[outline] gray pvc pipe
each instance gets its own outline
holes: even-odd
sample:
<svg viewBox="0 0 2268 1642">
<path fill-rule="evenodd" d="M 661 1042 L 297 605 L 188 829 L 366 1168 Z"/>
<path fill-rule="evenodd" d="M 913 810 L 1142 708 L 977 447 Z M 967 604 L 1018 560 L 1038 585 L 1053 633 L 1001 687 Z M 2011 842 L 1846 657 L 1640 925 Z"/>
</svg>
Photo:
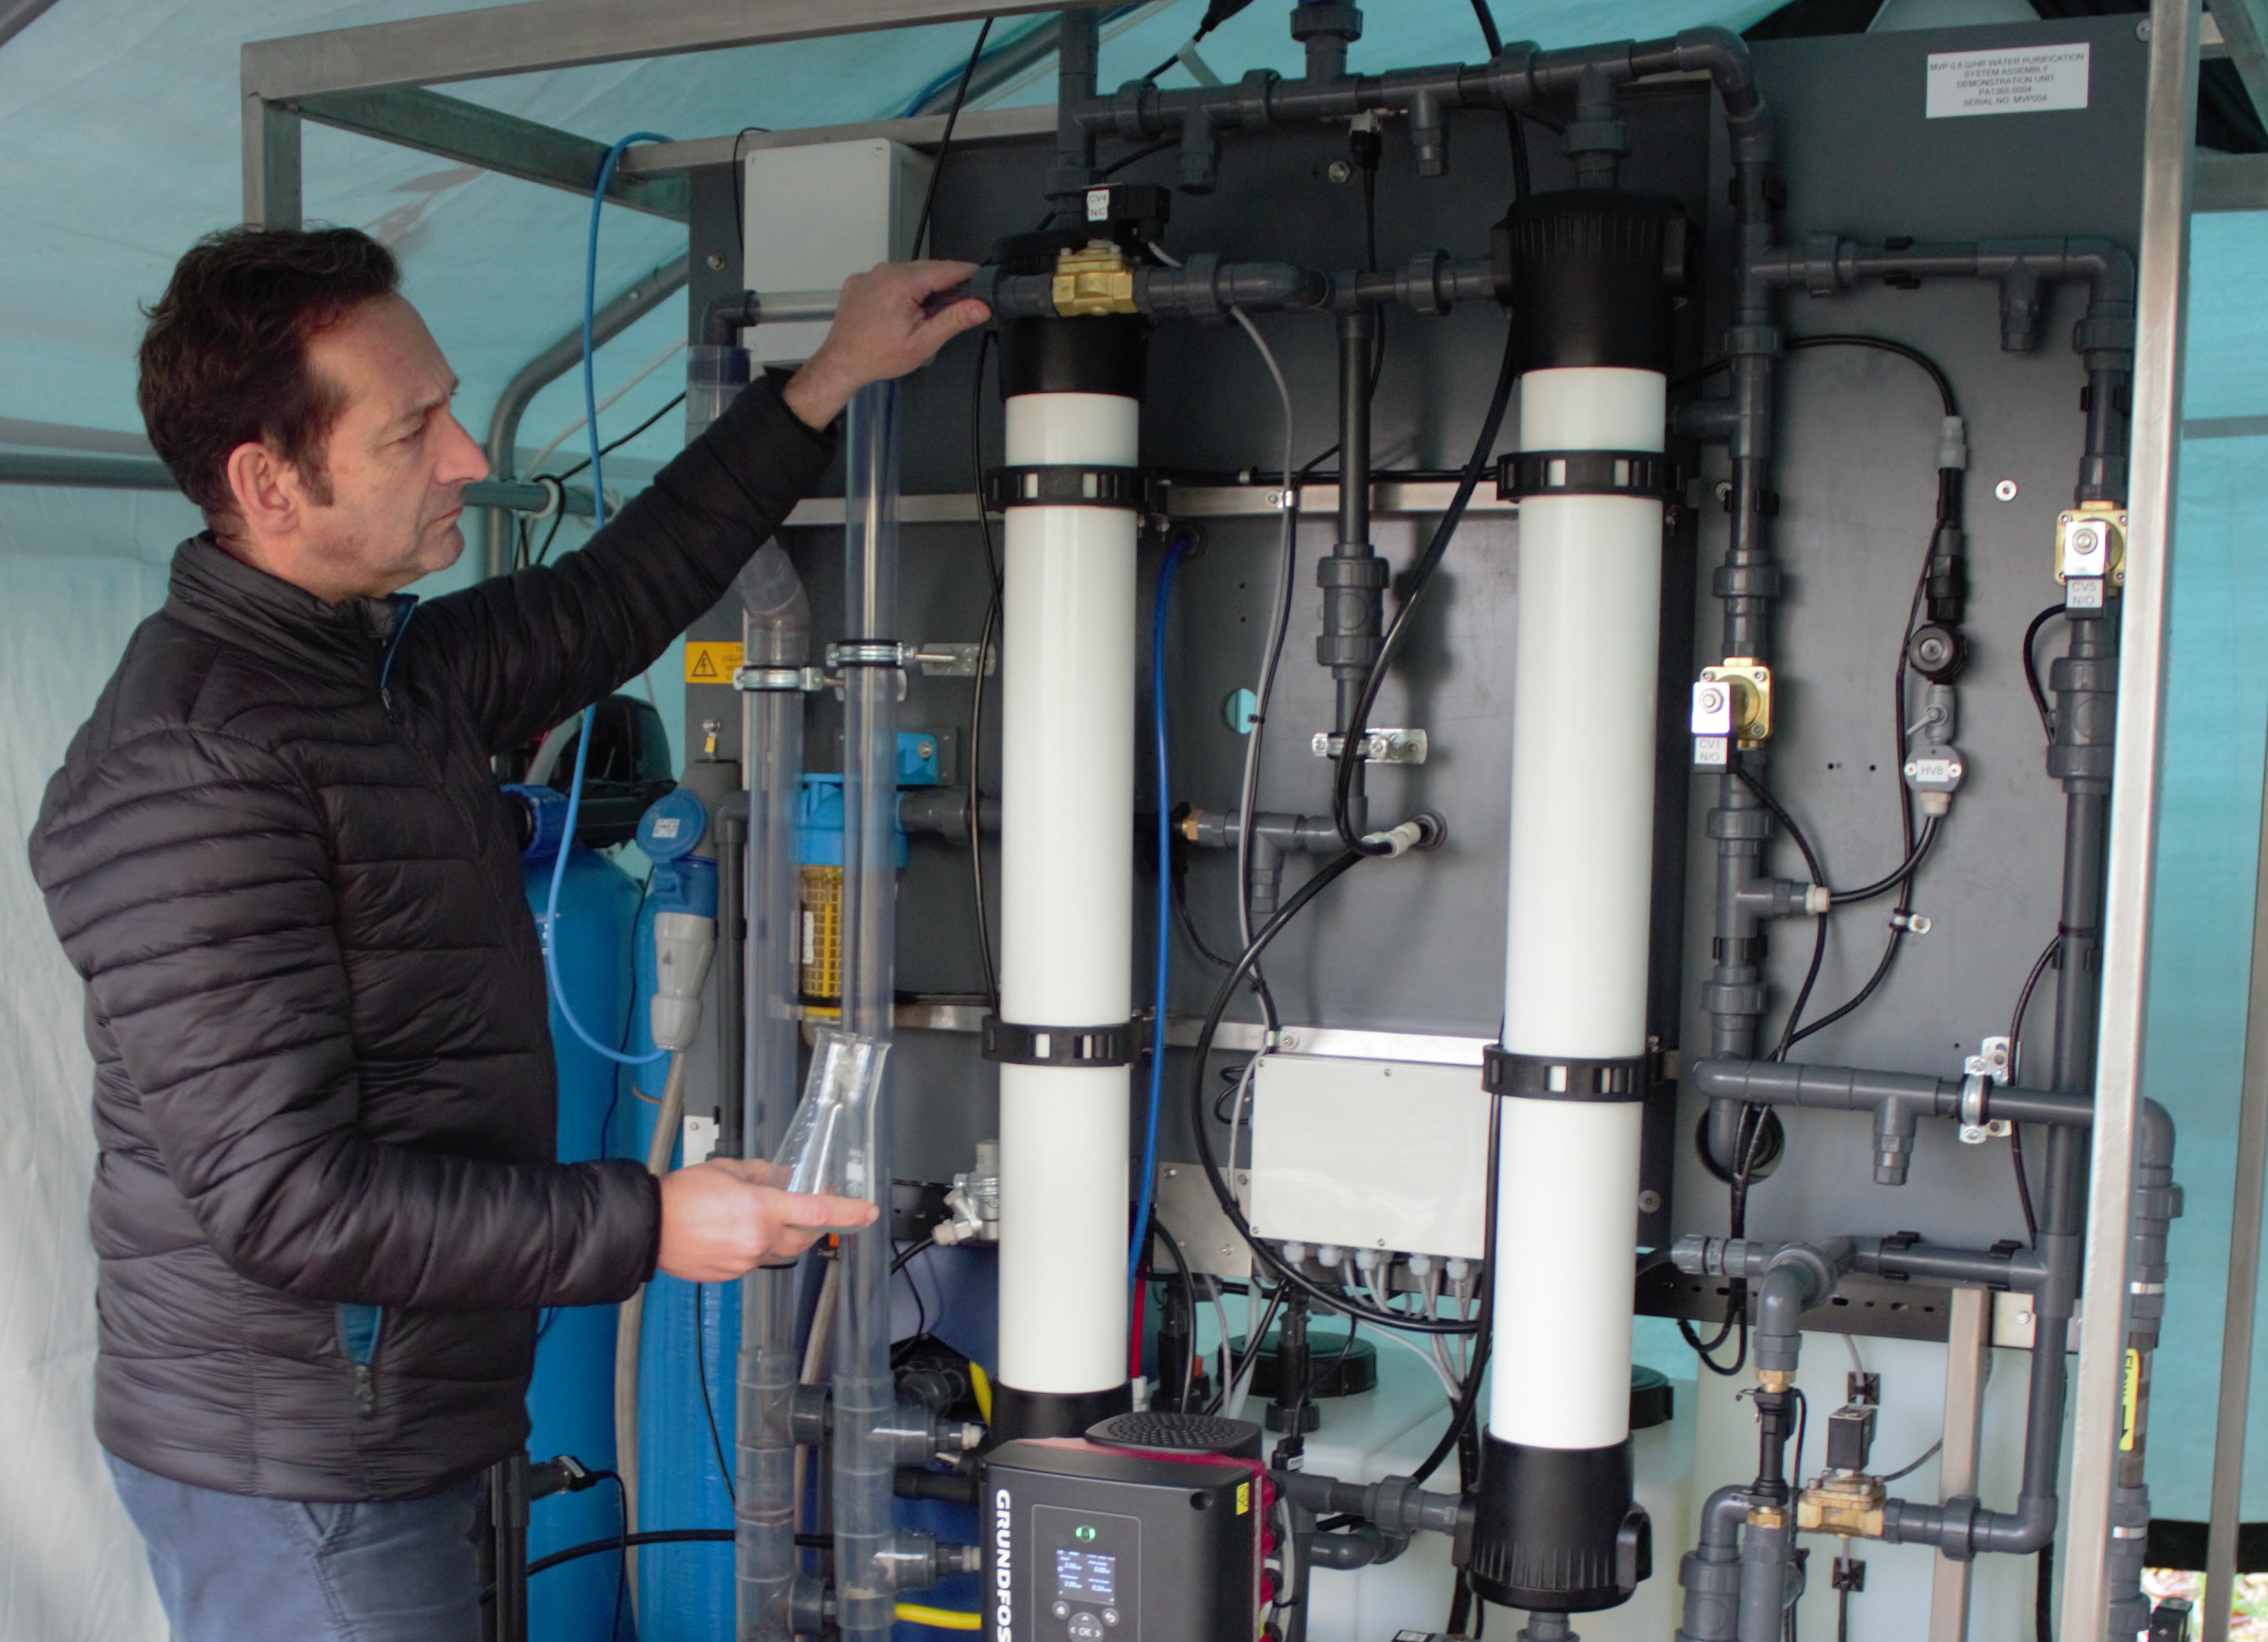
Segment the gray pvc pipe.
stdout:
<svg viewBox="0 0 2268 1642">
<path fill-rule="evenodd" d="M 1674 1642 L 1737 1642 L 1742 1565 L 1740 1539 L 1747 1521 L 1749 1498 L 1739 1486 L 1725 1486 L 1712 1492 L 1703 1508 L 1701 1530 L 1696 1549 L 1683 1557 L 1679 1579 L 1685 1596 L 1682 1622 Z"/>
<path fill-rule="evenodd" d="M 519 422 L 537 393 L 580 361 L 584 344 L 584 329 L 579 323 L 530 359 L 508 382 L 492 412 L 484 444 L 492 481 L 509 481 L 514 476 L 515 450 Z M 592 314 L 591 340 L 594 347 L 615 336 L 686 284 L 689 273 L 689 255 L 682 255 L 657 267 Z M 507 521 L 502 512 L 492 506 L 484 509 L 484 573 L 490 577 L 508 571 L 505 550 Z"/>
</svg>

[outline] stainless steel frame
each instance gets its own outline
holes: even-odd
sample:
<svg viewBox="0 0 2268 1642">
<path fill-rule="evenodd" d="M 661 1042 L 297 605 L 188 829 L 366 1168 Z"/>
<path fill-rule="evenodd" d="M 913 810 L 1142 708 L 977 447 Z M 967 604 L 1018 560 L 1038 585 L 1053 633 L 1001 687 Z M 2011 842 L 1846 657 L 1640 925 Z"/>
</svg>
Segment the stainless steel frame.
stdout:
<svg viewBox="0 0 2268 1642">
<path fill-rule="evenodd" d="M 2060 1631 L 2063 1642 L 2101 1642 L 2106 1597 L 2105 1557 L 2123 1353 L 2125 1248 L 2147 973 L 2147 933 L 2163 698 L 2164 624 L 2176 451 L 2193 114 L 2203 20 L 2200 0 L 2154 0 L 2132 497 L 2117 777 L 2105 924 L 2104 986 L 2086 1276 L 2090 1304 L 2083 1319 Z M 653 0 L 632 8 L 615 0 L 531 0 L 523 4 L 252 43 L 242 53 L 245 213 L 248 220 L 295 225 L 300 215 L 301 121 L 312 118 L 549 185 L 578 188 L 595 149 L 586 140 L 500 117 L 423 88 L 477 77 L 1049 9 L 1027 0 Z M 731 158 L 721 138 L 632 151 L 619 185 L 623 203 L 675 217 L 674 179 L 688 167 Z M 2257 99 L 2268 88 L 2268 17 L 2260 0 L 2216 0 L 2228 48 Z M 2213 161 L 2198 202 L 2208 210 L 2268 206 L 2268 166 L 2246 158 Z M 886 132 L 914 144 L 936 142 L 942 122 L 932 117 L 752 138 L 780 144 Z M 1017 109 L 969 115 L 960 131 L 974 141 L 1046 129 L 1044 112 Z"/>
<path fill-rule="evenodd" d="M 2080 1336 L 2062 1579 L 2061 1642 L 2102 1642 L 2107 1598 L 2107 1553 L 2124 1367 L 2127 1242 L 2148 976 L 2148 943 L 2164 697 L 2165 626 L 2178 444 L 2189 223 L 2187 200 L 2198 67 L 2201 0 L 2154 0 L 2145 146 L 2127 578 L 2121 640 L 2117 733 L 2104 912 L 2101 1026 L 2097 1059 Z"/>
<path fill-rule="evenodd" d="M 532 180 L 585 188 L 595 169 L 595 155 L 579 181 L 563 181 L 588 140 L 495 114 L 453 99 L 399 94 L 456 81 L 791 40 L 1057 9 L 1027 0 L 646 0 L 634 7 L 614 0 L 527 0 L 519 4 L 251 42 L 242 48 L 245 219 L 276 225 L 296 225 L 300 216 L 300 119 L 312 118 Z M 628 202 L 653 209 L 637 191 L 654 180 L 627 166 Z"/>
</svg>

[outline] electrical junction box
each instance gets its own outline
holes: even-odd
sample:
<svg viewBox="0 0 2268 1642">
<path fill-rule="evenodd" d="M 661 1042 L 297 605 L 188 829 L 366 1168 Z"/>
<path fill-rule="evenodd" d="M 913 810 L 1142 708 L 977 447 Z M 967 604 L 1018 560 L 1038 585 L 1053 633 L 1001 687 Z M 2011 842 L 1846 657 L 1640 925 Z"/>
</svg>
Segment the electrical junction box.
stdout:
<svg viewBox="0 0 2268 1642">
<path fill-rule="evenodd" d="M 850 275 L 909 256 L 933 162 L 902 144 L 879 139 L 757 149 L 744 157 L 743 271 L 747 288 L 760 292 L 833 291 Z M 755 365 L 800 363 L 814 351 L 829 328 L 824 321 L 760 326 L 742 333 Z"/>
<path fill-rule="evenodd" d="M 1490 1103 L 1478 1067 L 1278 1054 L 1263 1057 L 1254 1076 L 1248 1219 L 1256 1234 L 1270 1240 L 1476 1260 L 1484 1256 Z"/>
<path fill-rule="evenodd" d="M 986 1461 L 979 1516 L 990 1557 L 982 1604 L 986 1631 L 995 1642 L 1252 1642 L 1258 1624 L 1261 1530 L 1266 1507 L 1263 1474 L 1256 1462 L 1218 1454 L 1132 1450 L 1074 1439 L 1012 1440 L 994 1450 Z"/>
</svg>

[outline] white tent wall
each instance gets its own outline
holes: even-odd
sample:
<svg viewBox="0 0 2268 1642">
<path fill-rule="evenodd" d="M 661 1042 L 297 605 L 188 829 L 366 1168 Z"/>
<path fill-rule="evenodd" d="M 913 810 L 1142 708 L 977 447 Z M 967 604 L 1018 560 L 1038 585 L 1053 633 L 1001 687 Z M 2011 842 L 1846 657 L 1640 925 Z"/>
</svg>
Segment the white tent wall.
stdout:
<svg viewBox="0 0 2268 1642">
<path fill-rule="evenodd" d="M 92 1429 L 94 1256 L 86 1234 L 86 1204 L 96 1150 L 87 1116 L 92 1070 L 81 1028 L 82 989 L 55 942 L 22 848 L 45 785 L 136 623 L 161 603 L 171 548 L 200 524 L 194 509 L 178 496 L 19 489 L 0 490 L 0 810 L 11 843 L 0 855 L 0 1091 L 7 1109 L 0 1129 L 0 1402 L 9 1433 L 10 1462 L 0 1475 L 0 1637 L 14 1642 L 151 1642 L 166 1633 L 136 1535 L 112 1490 Z"/>
<path fill-rule="evenodd" d="M 0 1477 L 0 1642 L 139 1642 L 165 1636 L 136 1541 L 104 1476 L 90 1422 L 93 1266 L 85 1214 L 93 1152 L 78 987 L 55 944 L 21 850 L 46 782 L 136 622 L 161 602 L 170 549 L 199 522 L 175 496 L 0 488 L 0 795 L 11 830 L 0 860 L 0 1406 L 11 1444 Z M 22 156 L 0 199 L 0 415 L 137 432 L 131 370 L 136 304 L 154 297 L 179 251 L 238 210 L 237 48 L 246 40 L 453 9 L 443 0 L 63 0 L 0 51 L 0 141 Z M 2176 1228 L 2168 1351 L 2160 1358 L 2151 1470 L 2161 1515 L 2203 1518 L 2225 1265 L 2253 856 L 2268 703 L 2268 437 L 2192 438 L 2184 451 L 2172 606 L 2170 696 L 2148 1085 L 2178 1117 L 2190 1214 Z M 370 227 L 402 255 L 408 287 L 466 381 L 458 410 L 477 436 L 511 372 L 574 321 L 581 299 L 587 207 L 571 196 L 312 127 L 306 140 L 308 215 Z M 460 85 L 451 92 L 604 140 L 644 125 L 683 137 L 893 114 L 967 52 L 973 24 Z M 2268 313 L 2257 297 L 2268 232 L 2267 216 L 2199 219 L 2188 417 L 2268 417 Z M 1770 0 L 1495 0 L 1504 33 L 1551 45 L 1757 18 Z M 1467 6 L 1377 2 L 1356 67 L 1479 55 Z M 1186 36 L 1204 0 L 1175 0 L 1141 9 L 1105 48 L 1105 85 L 1145 70 Z M 597 278 L 602 299 L 680 247 L 675 227 L 619 210 L 608 213 Z M 1278 4 L 1255 4 L 1203 48 L 1222 71 L 1296 64 Z M 683 332 L 683 310 L 672 303 L 606 348 L 596 366 L 600 396 Z M 609 489 L 633 490 L 680 443 L 674 413 L 608 462 Z M 523 421 L 523 458 L 581 413 L 572 377 L 541 394 Z M 666 364 L 600 417 L 611 435 L 659 410 L 682 379 Z M 2254 1419 L 2245 1517 L 2268 1519 L 2268 1418 Z M 682 720 L 681 667 L 673 652 L 647 680 L 673 732 Z M 1673 1373 L 1693 1373 L 1664 1328 L 1646 1335 Z M 995 105 L 1046 100 L 1045 77 L 996 94 Z M 584 453 L 577 433 L 547 466 L 562 468 Z M 469 561 L 417 592 L 465 585 Z M 577 546 L 584 529 L 569 523 L 555 550 Z M 2268 1340 L 2255 1385 L 2268 1391 Z"/>
</svg>

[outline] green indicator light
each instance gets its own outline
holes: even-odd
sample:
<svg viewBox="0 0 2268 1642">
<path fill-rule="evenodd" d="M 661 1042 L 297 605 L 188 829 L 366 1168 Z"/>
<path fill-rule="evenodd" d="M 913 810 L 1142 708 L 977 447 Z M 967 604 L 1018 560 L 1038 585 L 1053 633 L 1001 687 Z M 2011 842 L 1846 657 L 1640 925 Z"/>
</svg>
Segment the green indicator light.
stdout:
<svg viewBox="0 0 2268 1642">
<path fill-rule="evenodd" d="M 1080 1525 L 1075 1530 L 1075 1537 L 1083 1543 L 1091 1543 L 1098 1537 L 1097 1530 L 1094 1527 L 1086 1525 Z"/>
</svg>

